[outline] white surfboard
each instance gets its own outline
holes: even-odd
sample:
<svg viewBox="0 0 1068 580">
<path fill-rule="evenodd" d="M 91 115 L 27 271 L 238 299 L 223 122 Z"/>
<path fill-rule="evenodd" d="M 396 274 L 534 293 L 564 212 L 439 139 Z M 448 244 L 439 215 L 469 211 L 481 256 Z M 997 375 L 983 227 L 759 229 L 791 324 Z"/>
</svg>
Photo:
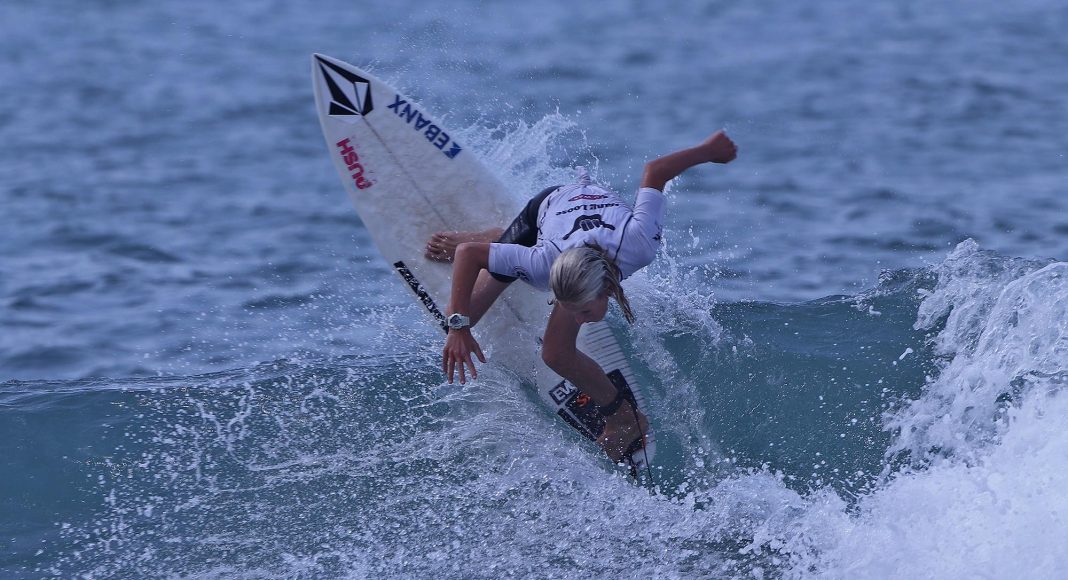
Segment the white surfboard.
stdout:
<svg viewBox="0 0 1068 580">
<path fill-rule="evenodd" d="M 505 188 L 461 142 L 421 106 L 364 70 L 318 53 L 312 57 L 314 88 L 318 113 L 330 155 L 363 222 L 383 257 L 392 265 L 429 314 L 433 323 L 444 331 L 444 314 L 451 290 L 451 265 L 430 261 L 423 256 L 425 242 L 438 231 L 476 231 L 508 225 L 521 208 Z M 503 365 L 521 376 L 534 378 L 540 398 L 573 428 L 592 440 L 590 409 L 575 387 L 545 367 L 540 356 L 540 338 L 549 317 L 548 295 L 517 281 L 502 295 L 473 331 L 492 363 Z M 649 416 L 644 396 L 614 334 L 605 321 L 584 324 L 578 336 L 578 347 L 597 362 L 616 385 L 630 391 L 640 411 Z M 631 455 L 632 464 L 643 468 L 654 458 L 655 436 L 650 427 L 644 448 Z"/>
</svg>

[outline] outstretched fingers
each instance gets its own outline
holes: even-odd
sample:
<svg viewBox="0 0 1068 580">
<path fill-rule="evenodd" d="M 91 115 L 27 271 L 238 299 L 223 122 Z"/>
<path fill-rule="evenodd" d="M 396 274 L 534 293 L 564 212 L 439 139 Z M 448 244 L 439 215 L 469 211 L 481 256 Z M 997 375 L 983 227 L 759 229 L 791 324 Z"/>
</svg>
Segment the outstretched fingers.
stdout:
<svg viewBox="0 0 1068 580">
<path fill-rule="evenodd" d="M 459 379 L 461 384 L 465 384 L 467 379 L 467 373 L 465 370 L 469 372 L 472 379 L 477 379 L 477 370 L 471 357 L 471 352 L 470 345 L 465 344 L 462 352 L 457 354 L 454 359 L 457 368 L 459 373 Z"/>
<path fill-rule="evenodd" d="M 457 374 L 459 375 L 459 383 L 465 384 L 469 373 L 472 379 L 476 379 L 478 375 L 476 366 L 472 355 L 477 356 L 478 360 L 485 364 L 486 359 L 478 342 L 472 337 L 450 333 L 443 350 L 442 369 L 448 378 L 448 383 L 452 383 Z"/>
</svg>

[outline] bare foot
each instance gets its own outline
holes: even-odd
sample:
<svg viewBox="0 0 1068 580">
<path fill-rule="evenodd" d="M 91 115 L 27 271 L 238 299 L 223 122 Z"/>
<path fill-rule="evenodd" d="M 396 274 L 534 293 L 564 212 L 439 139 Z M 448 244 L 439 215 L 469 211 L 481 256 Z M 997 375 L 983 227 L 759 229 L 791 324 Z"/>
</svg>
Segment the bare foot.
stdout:
<svg viewBox="0 0 1068 580">
<path fill-rule="evenodd" d="M 646 417 L 640 411 L 636 413 L 629 402 L 624 402 L 615 414 L 607 418 L 606 424 L 602 435 L 597 442 L 601 446 L 612 461 L 617 462 L 623 459 L 623 455 L 629 445 L 649 431 L 649 423 Z M 637 413 L 638 423 L 634 420 Z"/>
<path fill-rule="evenodd" d="M 492 228 L 487 230 L 478 232 L 439 232 L 434 234 L 426 245 L 425 257 L 434 261 L 449 262 L 453 260 L 457 246 L 462 243 L 469 242 L 480 242 L 489 243 L 497 241 L 503 233 L 503 228 Z"/>
<path fill-rule="evenodd" d="M 728 163 L 737 157 L 737 147 L 722 129 L 721 130 L 716 132 L 699 145 L 707 157 L 708 161 L 716 163 Z"/>
</svg>

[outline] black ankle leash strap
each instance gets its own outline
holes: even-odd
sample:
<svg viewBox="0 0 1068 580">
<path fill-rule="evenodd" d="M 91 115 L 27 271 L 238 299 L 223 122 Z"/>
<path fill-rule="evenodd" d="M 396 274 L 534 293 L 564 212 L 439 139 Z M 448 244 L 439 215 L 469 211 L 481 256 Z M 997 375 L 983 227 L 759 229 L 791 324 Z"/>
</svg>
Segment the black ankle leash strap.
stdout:
<svg viewBox="0 0 1068 580">
<path fill-rule="evenodd" d="M 627 396 L 627 390 L 616 385 L 618 390 L 616 396 L 612 401 L 606 405 L 597 405 L 598 410 L 602 417 L 606 418 L 616 413 L 624 401 L 630 400 L 633 414 L 635 422 L 639 429 L 640 437 L 630 444 L 623 454 L 624 461 L 631 465 L 631 476 L 638 480 L 638 472 L 637 468 L 630 459 L 632 455 L 640 450 L 645 454 L 645 466 L 647 475 L 650 482 L 652 479 L 651 468 L 645 446 L 645 434 L 638 417 L 636 401 L 631 400 L 633 398 Z"/>
<path fill-rule="evenodd" d="M 615 414 L 626 399 L 623 389 L 617 389 L 616 397 L 612 401 L 605 405 L 597 405 L 599 411 L 602 416 L 607 418 L 608 417 Z"/>
</svg>

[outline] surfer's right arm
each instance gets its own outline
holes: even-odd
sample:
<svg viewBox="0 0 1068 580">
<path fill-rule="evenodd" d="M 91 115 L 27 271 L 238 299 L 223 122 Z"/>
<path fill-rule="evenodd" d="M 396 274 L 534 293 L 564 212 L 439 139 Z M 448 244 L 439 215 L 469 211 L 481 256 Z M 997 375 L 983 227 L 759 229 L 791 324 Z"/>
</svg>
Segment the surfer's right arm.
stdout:
<svg viewBox="0 0 1068 580">
<path fill-rule="evenodd" d="M 453 265 L 450 301 L 446 315 L 457 313 L 472 317 L 471 306 L 472 293 L 480 272 L 488 267 L 489 255 L 489 243 L 467 242 L 457 246 Z M 466 383 L 465 366 L 470 370 L 472 378 L 477 378 L 477 371 L 470 354 L 474 353 L 483 364 L 486 360 L 478 343 L 474 338 L 469 327 L 461 329 L 450 329 L 443 351 L 442 370 L 448 377 L 449 383 L 453 382 L 454 373 L 458 369 L 460 384 Z"/>
</svg>

